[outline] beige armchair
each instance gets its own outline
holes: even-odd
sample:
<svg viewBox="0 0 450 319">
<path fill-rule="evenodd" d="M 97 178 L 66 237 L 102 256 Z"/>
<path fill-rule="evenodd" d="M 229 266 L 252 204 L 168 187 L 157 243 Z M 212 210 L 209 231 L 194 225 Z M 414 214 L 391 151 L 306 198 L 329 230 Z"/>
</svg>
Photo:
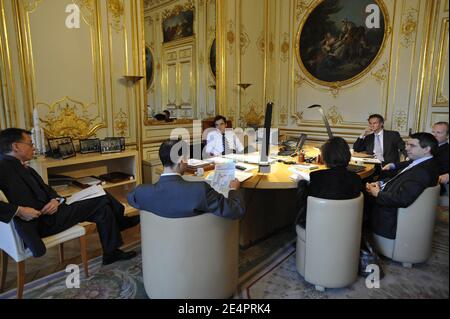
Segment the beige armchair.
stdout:
<svg viewBox="0 0 450 319">
<path fill-rule="evenodd" d="M 297 236 L 297 242 L 296 263 L 298 272 L 303 276 L 306 281 L 315 285 L 316 290 L 323 291 L 327 288 L 338 288 L 348 286 L 357 279 L 358 272 L 363 206 L 363 194 L 357 198 L 348 200 L 328 200 L 309 196 L 307 200 L 307 214 L 306 229 L 296 226 Z"/>
<path fill-rule="evenodd" d="M 424 262 L 428 259 L 431 253 L 432 241 L 438 201 L 440 189 L 439 185 L 427 188 L 423 192 L 416 200 L 413 204 L 406 208 L 402 208 L 398 209 L 398 216 L 396 238 L 392 240 L 373 233 L 374 248 L 383 255 L 395 261 L 401 262 L 404 267 L 412 268 L 412 264 Z"/>
<path fill-rule="evenodd" d="M 148 296 L 153 299 L 198 299 L 215 298 L 220 299 L 232 297 L 237 286 L 238 275 L 239 229 L 239 221 L 227 219 L 210 214 L 204 214 L 193 217 L 172 219 L 161 217 L 146 211 L 141 211 L 141 232 L 142 266 L 144 286 Z"/>
<path fill-rule="evenodd" d="M 3 292 L 5 285 L 8 263 L 8 256 L 12 258 L 17 264 L 17 298 L 20 299 L 22 298 L 25 281 L 25 260 L 30 257 L 33 257 L 31 251 L 27 248 L 25 248 L 23 241 L 19 236 L 15 228 L 13 220 L 8 224 L 0 222 L 0 243 L 1 263 L 0 292 Z M 88 261 L 87 250 L 86 229 L 80 225 L 76 225 L 55 235 L 46 237 L 42 239 L 46 247 L 49 248 L 57 246 L 59 247 L 60 260 L 61 264 L 64 260 L 63 247 L 64 242 L 74 239 L 79 238 L 80 243 L 81 256 L 86 278 L 88 275 Z M 0 201 L 8 202 L 2 191 L 0 191 Z"/>
</svg>

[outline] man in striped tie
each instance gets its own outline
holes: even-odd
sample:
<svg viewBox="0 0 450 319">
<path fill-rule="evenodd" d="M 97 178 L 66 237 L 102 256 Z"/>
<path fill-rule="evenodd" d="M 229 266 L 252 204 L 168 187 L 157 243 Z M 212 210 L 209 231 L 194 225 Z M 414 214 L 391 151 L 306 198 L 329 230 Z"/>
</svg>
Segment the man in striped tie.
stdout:
<svg viewBox="0 0 450 319">
<path fill-rule="evenodd" d="M 214 125 L 216 129 L 210 132 L 207 137 L 206 153 L 212 156 L 216 156 L 225 155 L 233 153 L 242 153 L 244 150 L 244 148 L 238 137 L 237 137 L 232 128 L 227 128 L 227 119 L 223 116 L 219 115 L 214 118 Z"/>
<path fill-rule="evenodd" d="M 381 236 L 391 239 L 395 239 L 397 226 L 397 212 L 398 208 L 404 208 L 410 206 L 425 189 L 437 185 L 439 176 L 439 171 L 437 163 L 433 155 L 436 152 L 438 145 L 436 138 L 430 133 L 416 133 L 411 135 L 406 145 L 407 154 L 410 161 L 400 163 L 396 166 L 395 175 L 389 180 L 366 184 L 366 192 L 372 197 L 370 210 L 372 231 Z"/>
</svg>

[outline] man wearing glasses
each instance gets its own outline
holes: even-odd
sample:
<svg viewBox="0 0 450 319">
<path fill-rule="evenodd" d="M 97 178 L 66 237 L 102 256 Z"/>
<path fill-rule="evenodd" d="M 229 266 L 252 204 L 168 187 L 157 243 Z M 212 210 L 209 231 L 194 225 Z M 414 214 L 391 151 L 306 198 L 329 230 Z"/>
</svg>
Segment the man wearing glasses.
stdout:
<svg viewBox="0 0 450 319">
<path fill-rule="evenodd" d="M 210 132 L 207 136 L 207 144 L 205 149 L 207 154 L 211 156 L 216 156 L 225 155 L 233 153 L 242 153 L 244 150 L 244 148 L 238 137 L 237 137 L 232 128 L 227 129 L 227 122 L 224 116 L 219 115 L 214 118 L 214 125 L 216 129 Z"/>
<path fill-rule="evenodd" d="M 53 235 L 63 231 L 83 221 L 95 222 L 103 249 L 103 265 L 109 264 L 119 260 L 124 260 L 132 258 L 137 255 L 135 251 L 125 252 L 119 249 L 123 243 L 120 231 L 139 224 L 139 216 L 131 217 L 124 216 L 124 206 L 109 194 L 103 196 L 66 205 L 63 198 L 56 193 L 52 188 L 46 185 L 38 173 L 25 163 L 33 159 L 34 151 L 34 146 L 31 139 L 31 132 L 17 128 L 9 128 L 0 132 L 0 188 L 10 203 L 0 202 L 0 222 L 9 223 L 14 221 L 14 225 L 19 235 L 35 257 L 42 257 L 46 252 L 46 248 L 41 238 Z"/>
</svg>

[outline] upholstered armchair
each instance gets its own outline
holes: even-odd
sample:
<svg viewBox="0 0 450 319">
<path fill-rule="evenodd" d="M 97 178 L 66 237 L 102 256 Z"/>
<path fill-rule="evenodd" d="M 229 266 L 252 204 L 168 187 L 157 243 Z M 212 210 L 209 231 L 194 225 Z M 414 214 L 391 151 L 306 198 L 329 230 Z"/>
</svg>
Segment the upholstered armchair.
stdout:
<svg viewBox="0 0 450 319">
<path fill-rule="evenodd" d="M 329 200 L 308 196 L 307 201 L 307 214 L 306 229 L 296 225 L 297 237 L 296 265 L 298 271 L 308 283 L 315 285 L 316 290 L 323 291 L 327 288 L 338 288 L 350 285 L 357 279 L 359 260 L 363 207 L 363 194 L 357 198 L 348 200 Z"/>
<path fill-rule="evenodd" d="M 18 234 L 12 221 L 8 224 L 0 222 L 0 239 L 1 263 L 0 292 L 3 292 L 5 285 L 8 263 L 8 256 L 12 258 L 17 264 L 17 298 L 20 299 L 22 298 L 25 281 L 25 260 L 30 257 L 33 257 L 31 252 L 27 247 L 26 249 L 23 242 Z M 59 246 L 60 258 L 60 262 L 63 262 L 63 243 L 70 240 L 78 238 L 80 239 L 80 243 L 81 255 L 86 277 L 88 277 L 88 265 L 87 250 L 86 231 L 84 227 L 77 225 L 55 235 L 43 238 L 44 245 L 48 248 Z M 2 191 L 0 191 L 0 201 L 8 202 Z"/>
<path fill-rule="evenodd" d="M 141 231 L 142 269 L 145 289 L 149 297 L 153 299 L 220 299 L 232 297 L 237 286 L 238 274 L 239 230 L 239 221 L 226 219 L 208 213 L 193 217 L 172 219 L 158 216 L 146 211 L 141 211 Z"/>
<path fill-rule="evenodd" d="M 410 268 L 413 264 L 424 262 L 428 259 L 431 253 L 433 235 L 437 208 L 440 189 L 440 185 L 426 188 L 410 207 L 398 209 L 397 230 L 395 239 L 389 239 L 373 233 L 374 247 L 376 251 L 389 258 L 395 261 L 401 262 L 404 267 Z"/>
</svg>

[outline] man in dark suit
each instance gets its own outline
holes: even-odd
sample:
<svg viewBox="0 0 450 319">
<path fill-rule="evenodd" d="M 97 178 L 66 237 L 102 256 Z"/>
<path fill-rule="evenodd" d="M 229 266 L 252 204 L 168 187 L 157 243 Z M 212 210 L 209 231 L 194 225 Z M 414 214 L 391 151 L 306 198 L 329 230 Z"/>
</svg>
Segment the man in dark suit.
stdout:
<svg viewBox="0 0 450 319">
<path fill-rule="evenodd" d="M 410 206 L 425 189 L 437 185 L 439 173 L 438 166 L 432 154 L 434 153 L 438 146 L 437 140 L 429 133 L 417 133 L 412 135 L 406 145 L 406 149 L 410 162 L 400 163 L 396 169 L 396 175 L 389 180 L 366 184 L 366 192 L 372 197 L 371 216 L 371 221 L 372 231 L 377 234 L 390 239 L 395 239 L 397 227 L 397 214 L 398 208 L 404 208 Z"/>
<path fill-rule="evenodd" d="M 439 145 L 435 155 L 437 161 L 439 166 L 439 183 L 447 188 L 448 193 L 449 173 L 449 145 L 448 141 L 449 133 L 449 122 L 438 122 L 433 125 L 432 130 L 433 135 L 437 140 Z"/>
<path fill-rule="evenodd" d="M 368 154 L 372 154 L 383 163 L 394 163 L 399 161 L 399 152 L 405 154 L 405 144 L 398 132 L 386 130 L 384 128 L 384 118 L 378 114 L 372 114 L 368 120 L 369 126 L 361 136 L 356 141 L 353 146 L 355 152 L 365 152 Z"/>
<path fill-rule="evenodd" d="M 99 197 L 66 205 L 63 198 L 58 195 L 53 189 L 46 184 L 35 170 L 27 166 L 27 162 L 33 159 L 34 151 L 34 146 L 31 139 L 31 132 L 16 128 L 10 128 L 0 132 L 0 189 L 5 195 L 9 203 L 0 202 L 0 221 L 6 223 L 13 221 L 19 235 L 35 257 L 43 256 L 46 252 L 46 248 L 41 238 L 56 234 L 84 221 L 95 222 L 97 227 L 104 254 L 103 259 L 103 264 L 109 264 L 119 260 L 129 259 L 135 256 L 136 252 L 124 252 L 118 248 L 123 244 L 120 231 L 140 223 L 138 216 L 131 218 L 123 216 L 124 207 L 109 194 Z"/>
<path fill-rule="evenodd" d="M 211 213 L 223 217 L 231 219 L 238 219 L 242 217 L 244 213 L 243 200 L 242 194 L 239 190 L 240 184 L 238 180 L 235 180 L 230 183 L 230 190 L 227 198 L 217 192 L 205 182 L 189 182 L 184 180 L 182 176 L 187 167 L 186 159 L 181 152 L 182 149 L 186 150 L 184 141 L 172 140 L 167 140 L 160 145 L 159 154 L 162 163 L 164 167 L 164 171 L 159 181 L 153 185 L 143 185 L 139 186 L 128 195 L 128 202 L 134 207 L 138 209 L 145 210 L 160 216 L 170 218 L 176 218 L 189 217 L 207 213 Z"/>
<path fill-rule="evenodd" d="M 351 155 L 349 147 L 346 141 L 340 137 L 334 137 L 321 146 L 321 152 L 322 157 L 328 169 L 315 171 L 310 174 L 310 182 L 308 186 L 304 181 L 300 181 L 297 193 L 297 206 L 299 213 L 297 220 L 297 224 L 304 228 L 306 224 L 306 205 L 308 196 L 310 196 L 327 199 L 342 200 L 356 198 L 360 196 L 362 189 L 362 182 L 359 176 L 355 173 L 348 170 L 347 167 L 351 159 Z"/>
</svg>

